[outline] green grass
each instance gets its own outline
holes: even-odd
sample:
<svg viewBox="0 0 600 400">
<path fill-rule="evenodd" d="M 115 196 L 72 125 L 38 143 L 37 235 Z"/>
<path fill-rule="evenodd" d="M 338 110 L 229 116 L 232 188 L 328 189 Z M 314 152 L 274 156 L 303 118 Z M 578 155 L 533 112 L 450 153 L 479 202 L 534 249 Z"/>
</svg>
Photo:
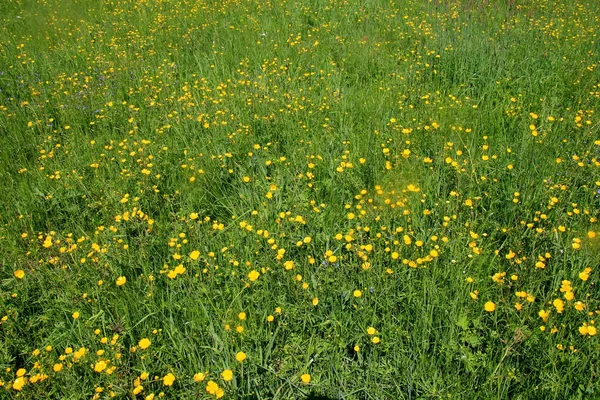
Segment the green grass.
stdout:
<svg viewBox="0 0 600 400">
<path fill-rule="evenodd" d="M 107 1 L 7 0 L 0 5 L 0 398 L 140 398 L 300 399 L 305 398 L 358 399 L 590 399 L 600 397 L 598 268 L 600 264 L 600 79 L 599 10 L 594 0 L 564 2 L 551 0 L 487 1 L 257 1 Z M 208 393 L 208 381 L 216 383 L 223 392 Z M 151 341 L 145 350 L 138 345 L 144 337 Z M 232 370 L 232 380 L 223 380 L 224 370 Z M 241 363 L 235 359 L 239 351 L 248 355 Z"/>
</svg>

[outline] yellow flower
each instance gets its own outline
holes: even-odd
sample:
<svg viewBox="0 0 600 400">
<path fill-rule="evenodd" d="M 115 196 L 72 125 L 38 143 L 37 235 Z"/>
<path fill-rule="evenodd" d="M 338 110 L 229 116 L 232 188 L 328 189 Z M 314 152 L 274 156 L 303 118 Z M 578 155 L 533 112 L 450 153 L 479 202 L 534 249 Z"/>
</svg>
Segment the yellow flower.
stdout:
<svg viewBox="0 0 600 400">
<path fill-rule="evenodd" d="M 235 357 L 238 362 L 243 362 L 247 357 L 247 355 L 243 352 L 238 352 Z"/>
<path fill-rule="evenodd" d="M 13 389 L 19 391 L 22 389 L 25 383 L 25 379 L 26 378 L 20 377 L 16 379 L 15 380 L 13 383 Z"/>
<path fill-rule="evenodd" d="M 214 395 L 218 398 L 222 397 L 224 393 L 222 389 L 220 388 L 219 387 L 217 383 L 211 380 L 207 382 L 206 391 L 210 394 Z"/>
<path fill-rule="evenodd" d="M 374 335 L 376 333 L 376 329 L 374 327 L 370 327 L 367 329 L 367 333 L 370 335 Z"/>
<path fill-rule="evenodd" d="M 371 341 L 373 344 L 377 344 L 380 343 L 380 338 L 376 336 L 372 338 Z"/>
<path fill-rule="evenodd" d="M 306 373 L 301 375 L 301 381 L 305 384 L 306 384 L 310 383 L 311 379 L 311 378 L 310 374 Z"/>
<path fill-rule="evenodd" d="M 289 271 L 289 270 L 293 269 L 295 265 L 294 261 L 290 260 L 287 261 L 283 263 L 284 267 L 284 268 Z"/>
<path fill-rule="evenodd" d="M 233 373 L 231 370 L 227 369 L 221 373 L 221 376 L 224 381 L 231 381 L 233 378 Z"/>
<path fill-rule="evenodd" d="M 240 312 L 238 315 L 239 320 L 246 320 L 246 316 L 247 317 L 245 312 Z"/>
<path fill-rule="evenodd" d="M 362 292 L 359 290 L 355 290 L 353 293 L 354 297 L 358 298 L 362 296 Z"/>
<path fill-rule="evenodd" d="M 197 260 L 199 258 L 200 254 L 201 253 L 197 250 L 193 250 L 189 255 L 189 257 L 193 260 Z"/>
<path fill-rule="evenodd" d="M 564 293 L 564 298 L 569 301 L 574 299 L 574 293 L 571 291 Z"/>
<path fill-rule="evenodd" d="M 14 276 L 19 279 L 23 279 L 25 275 L 25 272 L 23 270 L 19 269 L 14 272 Z"/>
<path fill-rule="evenodd" d="M 489 312 L 493 312 L 496 310 L 496 306 L 494 302 L 490 301 L 489 301 L 485 303 L 484 307 L 485 311 Z"/>
<path fill-rule="evenodd" d="M 54 372 L 58 372 L 62 370 L 63 368 L 63 364 L 59 363 L 55 363 L 53 366 L 53 370 Z"/>
<path fill-rule="evenodd" d="M 181 264 L 175 267 L 173 271 L 176 275 L 180 275 L 186 272 L 186 268 Z"/>
<path fill-rule="evenodd" d="M 175 376 L 171 373 L 169 373 L 162 378 L 164 386 L 172 386 L 175 380 L 176 380 Z"/>
<path fill-rule="evenodd" d="M 123 286 L 126 282 L 127 280 L 125 276 L 119 276 L 116 281 L 116 285 L 119 286 Z"/>
<path fill-rule="evenodd" d="M 204 380 L 206 376 L 204 373 L 200 372 L 198 373 L 197 373 L 193 376 L 193 380 L 196 382 L 200 382 Z"/>
<path fill-rule="evenodd" d="M 106 362 L 102 360 L 100 360 L 94 364 L 94 371 L 97 372 L 102 372 L 107 366 Z"/>
<path fill-rule="evenodd" d="M 253 282 L 257 280 L 259 278 L 260 274 L 258 271 L 254 270 L 252 270 L 252 271 L 248 273 L 248 279 Z"/>
<path fill-rule="evenodd" d="M 80 313 L 76 311 L 77 312 L 73 312 L 72 317 L 74 319 L 78 319 L 80 317 Z"/>
<path fill-rule="evenodd" d="M 151 343 L 151 341 L 150 340 L 146 338 L 142 338 L 139 342 L 138 345 L 141 349 L 145 349 L 149 347 Z"/>
<path fill-rule="evenodd" d="M 589 274 L 591 273 L 592 269 L 590 268 L 585 268 L 585 270 L 579 273 L 579 277 L 581 280 L 586 281 L 589 279 Z"/>
<path fill-rule="evenodd" d="M 560 298 L 559 300 L 558 298 L 553 301 L 553 304 L 559 314 L 563 312 L 564 308 L 564 303 Z"/>
</svg>

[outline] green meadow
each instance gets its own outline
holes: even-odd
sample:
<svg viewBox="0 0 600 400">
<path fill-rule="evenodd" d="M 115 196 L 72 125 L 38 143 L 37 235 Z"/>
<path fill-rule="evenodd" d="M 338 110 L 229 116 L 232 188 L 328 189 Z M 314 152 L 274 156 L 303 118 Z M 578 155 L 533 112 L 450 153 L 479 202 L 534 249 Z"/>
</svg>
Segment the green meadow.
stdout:
<svg viewBox="0 0 600 400">
<path fill-rule="evenodd" d="M 401 399 L 600 399 L 600 135 L 600 6 L 596 0 L 382 0 L 5 0 L 0 3 L 0 399 Z"/>
</svg>

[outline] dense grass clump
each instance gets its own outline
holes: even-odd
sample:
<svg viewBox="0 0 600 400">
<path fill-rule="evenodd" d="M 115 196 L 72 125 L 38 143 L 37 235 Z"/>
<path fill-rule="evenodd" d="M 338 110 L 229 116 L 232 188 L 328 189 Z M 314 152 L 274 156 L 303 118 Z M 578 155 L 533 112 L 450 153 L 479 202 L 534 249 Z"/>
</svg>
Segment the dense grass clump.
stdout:
<svg viewBox="0 0 600 400">
<path fill-rule="evenodd" d="M 354 399 L 600 399 L 600 298 L 599 283 L 600 247 L 600 9 L 596 0 L 520 0 L 502 1 L 198 0 L 4 0 L 0 10 L 0 398 L 103 399 L 107 398 Z"/>
</svg>

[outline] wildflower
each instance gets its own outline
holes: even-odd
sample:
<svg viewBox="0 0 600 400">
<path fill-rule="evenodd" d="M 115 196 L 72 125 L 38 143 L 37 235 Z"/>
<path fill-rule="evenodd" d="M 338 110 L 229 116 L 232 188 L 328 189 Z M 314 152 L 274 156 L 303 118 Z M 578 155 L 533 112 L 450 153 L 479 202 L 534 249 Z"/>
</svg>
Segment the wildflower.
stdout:
<svg viewBox="0 0 600 400">
<path fill-rule="evenodd" d="M 200 382 L 204 380 L 206 376 L 204 373 L 200 372 L 195 374 L 194 373 L 193 380 L 196 382 Z"/>
<path fill-rule="evenodd" d="M 172 373 L 169 373 L 162 378 L 164 386 L 172 386 L 176 378 Z"/>
<path fill-rule="evenodd" d="M 242 362 L 247 358 L 247 355 L 245 353 L 240 351 L 240 352 L 237 353 L 235 357 L 237 361 L 241 363 Z"/>
<path fill-rule="evenodd" d="M 555 299 L 553 302 L 553 304 L 557 311 L 557 313 L 561 314 L 563 312 L 564 308 L 564 302 L 560 299 Z"/>
<path fill-rule="evenodd" d="M 15 379 L 12 386 L 14 390 L 20 391 L 23 387 L 25 384 L 25 378 L 21 377 L 20 377 L 16 379 Z"/>
<path fill-rule="evenodd" d="M 218 398 L 223 397 L 224 394 L 223 390 L 219 387 L 217 383 L 211 380 L 207 382 L 206 391 L 210 394 L 214 395 Z"/>
<path fill-rule="evenodd" d="M 257 281 L 256 280 L 259 278 L 260 274 L 258 271 L 254 270 L 253 270 L 247 274 L 248 278 L 251 282 Z"/>
<path fill-rule="evenodd" d="M 305 384 L 309 384 L 311 380 L 311 378 L 310 374 L 306 373 L 301 375 L 301 381 Z"/>
<path fill-rule="evenodd" d="M 583 281 L 587 281 L 592 270 L 591 268 L 585 268 L 584 271 L 580 272 L 578 276 Z"/>
<path fill-rule="evenodd" d="M 123 286 L 126 282 L 127 280 L 125 276 L 119 276 L 116 281 L 116 285 L 119 286 Z"/>
<path fill-rule="evenodd" d="M 564 298 L 569 301 L 574 299 L 574 293 L 571 291 L 564 293 Z"/>
<path fill-rule="evenodd" d="M 489 301 L 485 303 L 484 307 L 485 311 L 490 312 L 490 313 L 495 311 L 496 309 L 496 305 L 494 302 L 490 301 Z"/>
<path fill-rule="evenodd" d="M 19 269 L 14 272 L 14 276 L 18 279 L 23 279 L 25 275 L 25 272 L 23 270 Z"/>
<path fill-rule="evenodd" d="M 142 338 L 138 343 L 138 346 L 142 349 L 146 349 L 151 345 L 151 341 L 150 340 L 146 338 Z"/>
<path fill-rule="evenodd" d="M 284 268 L 289 271 L 289 270 L 293 269 L 295 265 L 294 261 L 289 260 L 289 261 L 284 262 Z"/>
<path fill-rule="evenodd" d="M 106 369 L 107 365 L 105 361 L 104 360 L 100 360 L 94 364 L 94 371 L 99 373 Z"/>
<path fill-rule="evenodd" d="M 221 374 L 222 379 L 225 381 L 231 381 L 233 378 L 233 372 L 229 369 L 225 369 Z"/>
</svg>

